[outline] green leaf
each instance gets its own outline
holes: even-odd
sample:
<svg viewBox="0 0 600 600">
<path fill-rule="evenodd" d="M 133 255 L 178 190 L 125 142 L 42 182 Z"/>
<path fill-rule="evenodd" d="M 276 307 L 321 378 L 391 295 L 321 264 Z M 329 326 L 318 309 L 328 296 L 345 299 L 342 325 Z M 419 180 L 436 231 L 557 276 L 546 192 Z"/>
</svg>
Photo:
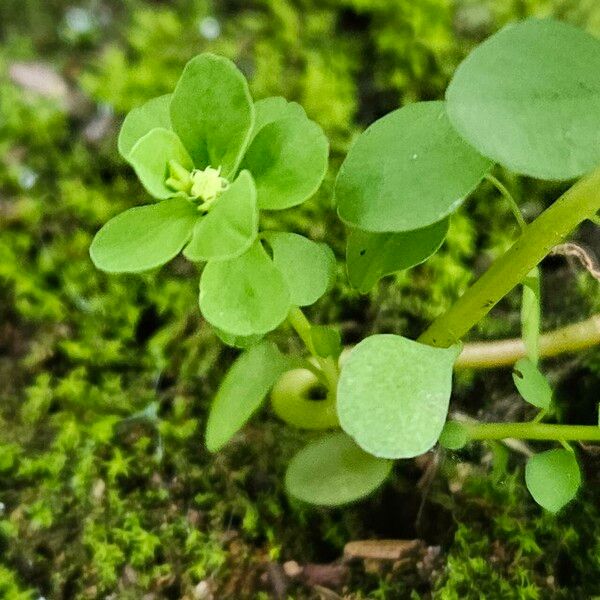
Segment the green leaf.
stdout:
<svg viewBox="0 0 600 600">
<path fill-rule="evenodd" d="M 315 303 L 329 288 L 335 275 L 335 257 L 331 249 L 324 243 L 318 243 L 296 234 L 284 232 L 265 232 L 264 238 L 272 249 L 274 264 L 282 273 L 287 283 L 290 293 L 291 303 L 297 306 L 305 306 Z"/>
<path fill-rule="evenodd" d="M 289 494 L 298 499 L 311 504 L 326 506 L 336 506 L 352 502 L 366 496 L 382 485 L 389 474 L 393 465 L 391 461 L 379 459 L 364 452 L 344 433 L 334 433 L 310 443 L 294 456 L 288 467 L 285 480 L 286 488 Z"/>
<path fill-rule="evenodd" d="M 528 358 L 521 358 L 515 365 L 513 371 L 513 380 L 516 387 L 523 399 L 529 403 L 541 409 L 546 410 L 550 407 L 553 392 L 547 380 L 532 360 Z"/>
<path fill-rule="evenodd" d="M 349 231 L 346 254 L 348 275 L 351 285 L 363 293 L 369 292 L 377 282 L 381 278 L 401 270 L 408 269 L 425 261 L 438 250 L 446 237 L 450 221 L 446 219 L 427 227 L 412 231 L 396 233 L 374 233 L 353 229 Z"/>
<path fill-rule="evenodd" d="M 181 142 L 174 132 L 163 128 L 154 128 L 137 142 L 130 152 L 128 158 L 142 184 L 151 195 L 158 199 L 164 199 L 175 196 L 175 192 L 165 185 L 168 172 L 168 162 L 173 159 L 188 170 L 193 168 L 192 162 Z"/>
<path fill-rule="evenodd" d="M 258 229 L 258 209 L 256 201 L 256 190 L 251 175 L 246 171 L 242 171 L 236 180 L 218 197 L 213 208 L 196 223 L 191 242 L 183 251 L 187 259 L 194 261 L 223 260 L 233 258 L 242 254 L 250 247 L 256 238 Z"/>
<path fill-rule="evenodd" d="M 119 214 L 106 223 L 95 236 L 90 247 L 90 256 L 96 267 L 104 271 L 113 273 L 145 271 L 163 265 L 177 255 L 189 239 L 195 222 L 198 217 L 196 210 L 188 201 L 180 198 L 175 198 L 155 204 L 136 207 Z"/>
<path fill-rule="evenodd" d="M 328 141 L 320 127 L 306 117 L 293 117 L 274 121 L 264 126 L 258 133 L 250 145 L 241 166 L 251 171 L 256 183 L 260 208 L 278 210 L 288 208 L 302 203 L 317 191 L 326 173 L 328 160 Z"/>
<path fill-rule="evenodd" d="M 457 450 L 465 446 L 469 440 L 468 433 L 464 426 L 460 423 L 455 421 L 448 421 L 444 426 L 438 442 L 441 446 L 450 450 Z"/>
<path fill-rule="evenodd" d="M 539 267 L 535 267 L 528 275 L 523 282 L 521 312 L 521 319 L 522 337 L 528 356 L 534 364 L 537 364 L 539 355 L 539 341 L 541 317 L 541 296 L 540 273 Z"/>
<path fill-rule="evenodd" d="M 120 154 L 126 159 L 136 143 L 154 128 L 171 129 L 171 124 L 169 112 L 169 106 L 172 95 L 168 94 L 150 100 L 141 106 L 130 111 L 124 120 L 118 138 L 118 149 Z"/>
<path fill-rule="evenodd" d="M 214 330 L 216 334 L 222 342 L 229 346 L 241 349 L 246 349 L 253 346 L 263 339 L 263 335 L 261 334 L 246 336 L 239 336 L 226 332 L 214 327 Z"/>
<path fill-rule="evenodd" d="M 342 351 L 342 345 L 340 332 L 337 328 L 329 326 L 313 325 L 310 330 L 313 346 L 317 355 L 323 358 L 333 357 L 337 359 L 340 355 Z"/>
<path fill-rule="evenodd" d="M 553 513 L 557 512 L 575 497 L 581 484 L 581 474 L 575 454 L 571 451 L 566 449 L 554 449 L 534 455 L 526 463 L 525 478 L 527 487 L 536 502 L 544 508 Z"/>
<path fill-rule="evenodd" d="M 294 102 L 288 102 L 284 97 L 270 97 L 259 100 L 254 103 L 255 109 L 255 120 L 252 137 L 252 140 L 262 128 L 272 122 L 282 119 L 291 117 L 298 118 L 306 118 L 306 114 L 302 106 Z"/>
<path fill-rule="evenodd" d="M 455 132 L 446 115 L 444 102 L 422 102 L 411 104 L 392 112 L 375 122 L 359 137 L 351 148 L 338 174 L 335 187 L 335 197 L 340 217 L 350 226 L 371 232 L 399 232 L 425 228 L 442 220 L 455 211 L 478 184 L 491 167 L 490 161 L 482 157 Z"/>
<path fill-rule="evenodd" d="M 243 353 L 235 362 L 223 379 L 211 406 L 206 429 L 206 445 L 210 452 L 215 452 L 222 448 L 245 424 L 262 403 L 272 386 L 286 370 L 290 368 L 290 362 L 278 349 L 276 345 L 269 341 L 263 341 Z"/>
<path fill-rule="evenodd" d="M 283 276 L 266 253 L 259 241 L 256 241 L 247 252 L 231 260 L 209 262 L 203 271 L 200 282 L 200 308 L 205 318 L 214 326 L 233 335 L 246 336 L 266 333 L 276 328 L 286 317 L 291 306 L 289 291 Z"/>
<path fill-rule="evenodd" d="M 192 157 L 196 168 L 204 168 L 208 166 L 215 168 L 222 167 L 223 176 L 229 179 L 233 176 L 249 141 L 254 121 L 254 109 L 247 83 L 243 75 L 232 62 L 225 58 L 206 53 L 193 58 L 187 64 L 173 94 L 170 109 L 172 125 Z"/>
<path fill-rule="evenodd" d="M 515 172 L 543 179 L 570 179 L 588 172 L 600 162 L 600 145 L 597 140 L 600 122 L 600 42 L 589 34 L 568 24 L 550 20 L 529 19 L 506 27 L 474 50 L 458 68 L 446 94 L 450 120 L 462 136 L 483 154 Z"/>
<path fill-rule="evenodd" d="M 338 387 L 338 414 L 341 426 L 365 451 L 382 458 L 410 458 L 427 452 L 438 440 L 446 419 L 451 391 L 453 365 L 459 351 L 457 345 L 447 349 L 434 348 L 396 335 L 385 334 L 367 337 L 352 350 L 343 365 Z"/>
</svg>

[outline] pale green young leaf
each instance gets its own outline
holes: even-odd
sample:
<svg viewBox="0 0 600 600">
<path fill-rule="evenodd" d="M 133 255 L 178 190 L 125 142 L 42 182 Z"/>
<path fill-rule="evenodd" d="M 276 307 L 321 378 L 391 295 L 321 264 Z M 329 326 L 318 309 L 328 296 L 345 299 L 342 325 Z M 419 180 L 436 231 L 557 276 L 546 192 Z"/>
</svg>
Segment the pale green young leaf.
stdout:
<svg viewBox="0 0 600 600">
<path fill-rule="evenodd" d="M 338 387 L 338 414 L 341 426 L 365 451 L 382 458 L 410 458 L 428 451 L 438 440 L 446 419 L 451 391 L 453 365 L 459 351 L 457 346 L 445 349 L 431 347 L 400 336 L 384 334 L 367 337 L 352 350 L 343 365 Z"/>
<path fill-rule="evenodd" d="M 367 496 L 380 486 L 388 476 L 393 465 L 392 461 L 377 458 L 363 451 L 343 432 L 328 435 L 310 443 L 294 456 L 288 467 L 285 479 L 286 489 L 290 495 L 300 500 L 314 505 L 335 506 L 346 504 Z"/>
<path fill-rule="evenodd" d="M 589 34 L 571 25 L 551 20 L 529 19 L 506 27 L 475 49 L 458 68 L 446 93 L 450 120 L 461 135 L 484 155 L 517 173 L 544 179 L 559 180 L 577 177 L 591 170 L 600 162 L 600 144 L 598 138 L 600 120 L 600 42 Z"/>
<path fill-rule="evenodd" d="M 169 112 L 169 106 L 172 95 L 168 94 L 150 100 L 141 106 L 133 109 L 129 112 L 125 118 L 120 131 L 118 139 L 118 149 L 120 154 L 126 159 L 134 146 L 138 141 L 153 129 L 158 128 L 171 129 L 171 124 Z"/>
<path fill-rule="evenodd" d="M 212 261 L 207 264 L 200 279 L 200 308 L 205 318 L 214 326 L 230 334 L 241 336 L 248 336 L 266 333 L 276 328 L 286 317 L 291 306 L 290 295 L 285 279 L 266 253 L 260 242 L 256 241 L 245 253 L 238 257 L 223 261 Z"/>
<path fill-rule="evenodd" d="M 275 344 L 269 341 L 263 341 L 244 352 L 234 363 L 223 379 L 211 406 L 206 429 L 206 445 L 209 451 L 215 452 L 222 448 L 246 423 L 263 402 L 272 386 L 283 373 L 290 368 L 290 360 L 281 353 Z"/>
<path fill-rule="evenodd" d="M 254 108 L 246 80 L 242 74 L 232 62 L 226 58 L 206 53 L 193 58 L 187 64 L 173 94 L 170 111 L 172 125 L 190 154 L 197 168 L 204 168 L 208 166 L 215 168 L 221 167 L 223 176 L 227 178 L 232 178 L 250 138 L 254 120 Z"/>
<path fill-rule="evenodd" d="M 219 196 L 210 212 L 198 220 L 195 226 L 192 239 L 184 251 L 184 255 L 191 261 L 223 260 L 233 258 L 242 254 L 250 247 L 256 238 L 258 229 L 258 211 L 255 186 L 251 176 L 247 171 L 242 171 L 236 180 Z"/>
<path fill-rule="evenodd" d="M 164 199 L 175 196 L 175 192 L 165 184 L 168 175 L 168 164 L 170 160 L 174 160 L 189 171 L 193 168 L 193 164 L 182 143 L 174 132 L 163 128 L 155 128 L 135 143 L 128 156 L 128 160 L 133 167 L 140 181 L 150 195 L 158 199 Z"/>
<path fill-rule="evenodd" d="M 259 208 L 278 210 L 288 208 L 302 203 L 317 191 L 326 173 L 328 160 L 328 141 L 322 130 L 317 124 L 304 116 L 285 118 L 268 123 L 257 134 L 250 145 L 242 163 L 242 168 L 246 168 L 253 174 L 257 188 Z"/>
<path fill-rule="evenodd" d="M 456 450 L 460 449 L 466 445 L 468 441 L 468 433 L 465 427 L 460 423 L 456 421 L 446 421 L 439 439 L 439 444 L 443 447 L 450 450 Z"/>
<path fill-rule="evenodd" d="M 458 135 L 447 118 L 444 102 L 419 102 L 396 110 L 375 122 L 359 137 L 351 148 L 338 174 L 335 187 L 335 199 L 340 217 L 350 226 L 371 232 L 399 232 L 425 228 L 442 220 L 455 211 L 478 184 L 491 167 L 491 162 L 483 157 Z"/>
<path fill-rule="evenodd" d="M 552 401 L 552 389 L 546 378 L 540 371 L 536 365 L 530 358 L 526 357 L 519 360 L 515 365 L 513 369 L 513 380 L 516 387 L 523 399 L 534 406 L 543 410 L 548 410 Z"/>
<path fill-rule="evenodd" d="M 275 96 L 277 97 L 270 97 L 259 100 L 254 103 L 255 109 L 255 121 L 252 136 L 252 140 L 262 128 L 272 122 L 282 119 L 291 117 L 298 118 L 306 118 L 306 114 L 302 106 L 295 102 L 289 102 L 283 97 Z"/>
<path fill-rule="evenodd" d="M 438 250 L 446 237 L 449 225 L 449 220 L 445 219 L 425 228 L 412 231 L 393 233 L 376 233 L 368 232 L 357 229 L 350 229 L 348 236 L 346 253 L 348 277 L 350 282 L 353 287 L 363 293 L 368 293 L 380 278 L 398 271 L 410 268 L 423 262 Z"/>
<path fill-rule="evenodd" d="M 523 282 L 521 312 L 521 321 L 522 337 L 528 356 L 533 363 L 537 364 L 539 356 L 539 343 L 541 316 L 541 296 L 540 273 L 539 267 L 535 267 L 529 274 Z"/>
<path fill-rule="evenodd" d="M 121 213 L 106 223 L 95 236 L 90 247 L 90 256 L 96 267 L 102 270 L 113 273 L 145 271 L 163 265 L 177 255 L 189 239 L 195 222 L 198 217 L 196 210 L 188 201 L 180 198 L 174 198 L 157 203 L 133 208 Z"/>
<path fill-rule="evenodd" d="M 335 257 L 331 249 L 324 243 L 318 243 L 296 234 L 284 232 L 265 232 L 264 237 L 271 248 L 273 253 L 273 262 L 283 275 L 290 291 L 290 298 L 293 305 L 300 306 L 307 306 L 314 303 L 329 289 L 335 274 Z"/>
<path fill-rule="evenodd" d="M 532 456 L 526 464 L 525 479 L 527 487 L 536 502 L 550 512 L 556 513 L 575 497 L 581 484 L 581 472 L 574 452 L 563 448 L 546 451 Z"/>
<path fill-rule="evenodd" d="M 310 331 L 314 349 L 317 355 L 323 358 L 331 357 L 338 358 L 342 351 L 342 345 L 340 332 L 337 328 L 329 326 L 313 325 Z"/>
</svg>

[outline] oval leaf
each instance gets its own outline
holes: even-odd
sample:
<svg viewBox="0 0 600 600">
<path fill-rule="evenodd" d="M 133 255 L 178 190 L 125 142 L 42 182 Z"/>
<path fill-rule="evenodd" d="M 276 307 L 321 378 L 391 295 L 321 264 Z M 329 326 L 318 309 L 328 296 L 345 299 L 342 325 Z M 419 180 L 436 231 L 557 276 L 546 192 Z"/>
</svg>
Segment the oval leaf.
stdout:
<svg viewBox="0 0 600 600">
<path fill-rule="evenodd" d="M 298 499 L 311 504 L 326 506 L 335 506 L 345 504 L 367 496 L 381 485 L 390 473 L 393 463 L 387 460 L 379 459 L 363 451 L 344 433 L 336 433 L 324 437 L 309 444 L 294 456 L 288 467 L 285 482 L 288 493 Z"/>
<path fill-rule="evenodd" d="M 278 210 L 288 208 L 302 203 L 317 191 L 326 173 L 328 160 L 328 141 L 320 127 L 306 117 L 296 117 L 277 120 L 266 125 L 260 130 L 252 142 L 243 160 L 242 167 L 247 169 L 253 174 L 257 188 L 259 208 Z"/>
<path fill-rule="evenodd" d="M 189 260 L 196 261 L 221 260 L 233 258 L 242 254 L 250 247 L 256 238 L 258 227 L 258 209 L 256 201 L 256 190 L 251 176 L 247 171 L 243 171 L 238 177 L 220 196 L 208 214 L 199 219 L 195 226 L 191 242 L 184 250 L 184 254 Z"/>
<path fill-rule="evenodd" d="M 600 42 L 589 34 L 570 25 L 550 20 L 529 19 L 506 27 L 473 51 L 457 70 L 446 93 L 449 117 L 459 133 L 480 152 L 515 172 L 543 179 L 570 179 L 588 172 L 600 162 Z"/>
<path fill-rule="evenodd" d="M 541 409 L 546 410 L 550 407 L 553 392 L 551 387 L 547 380 L 530 358 L 521 358 L 515 365 L 513 369 L 513 381 L 520 395 L 529 403 Z"/>
<path fill-rule="evenodd" d="M 193 167 L 193 163 L 175 132 L 162 128 L 154 128 L 137 142 L 129 153 L 128 160 L 133 167 L 141 183 L 152 196 L 158 199 L 164 199 L 175 196 L 176 192 L 167 187 L 165 182 L 167 178 L 168 162 L 173 159 L 190 171 Z"/>
<path fill-rule="evenodd" d="M 281 353 L 275 344 L 269 341 L 263 341 L 243 353 L 234 363 L 223 379 L 211 406 L 206 429 L 206 445 L 209 451 L 215 452 L 222 448 L 245 424 L 262 403 L 271 387 L 290 366 L 290 360 Z"/>
<path fill-rule="evenodd" d="M 457 209 L 465 198 L 472 192 L 490 168 L 492 164 L 462 140 L 451 125 L 446 115 L 444 102 L 422 102 L 409 105 L 392 112 L 374 123 L 359 137 L 351 148 L 339 172 L 335 187 L 335 197 L 340 217 L 350 226 L 373 232 L 397 232 L 421 229 L 440 221 Z"/>
<path fill-rule="evenodd" d="M 101 228 L 94 238 L 90 247 L 90 256 L 96 267 L 102 270 L 113 273 L 145 271 L 163 265 L 177 255 L 189 239 L 198 215 L 195 209 L 187 200 L 175 198 L 155 204 L 132 208 L 114 217 Z"/>
<path fill-rule="evenodd" d="M 252 136 L 252 140 L 262 128 L 272 122 L 282 119 L 291 117 L 298 118 L 306 118 L 306 114 L 302 106 L 295 102 L 288 102 L 285 98 L 277 96 L 278 97 L 270 97 L 256 101 L 254 104 L 255 108 L 255 119 Z"/>
<path fill-rule="evenodd" d="M 274 265 L 281 271 L 287 283 L 290 293 L 291 303 L 297 306 L 307 306 L 317 301 L 329 288 L 333 279 L 335 270 L 335 256 L 327 244 L 314 242 L 300 235 L 284 232 L 266 232 L 263 237 L 272 248 Z"/>
<path fill-rule="evenodd" d="M 120 154 L 126 159 L 134 146 L 138 141 L 153 129 L 158 128 L 171 129 L 171 124 L 169 112 L 169 106 L 171 98 L 171 94 L 167 94 L 150 100 L 141 106 L 130 111 L 127 115 L 122 125 L 118 139 L 118 149 Z"/>
<path fill-rule="evenodd" d="M 567 449 L 554 449 L 534 455 L 526 463 L 525 478 L 527 487 L 536 502 L 548 511 L 556 513 L 575 497 L 581 483 L 581 474 L 575 454 Z"/>
<path fill-rule="evenodd" d="M 395 335 L 386 334 L 367 337 L 352 350 L 343 365 L 338 387 L 338 411 L 341 427 L 366 451 L 376 456 L 386 458 L 410 458 L 427 452 L 438 440 L 446 419 L 451 391 L 453 365 L 458 353 L 457 346 L 446 349 L 435 348 Z"/>
<path fill-rule="evenodd" d="M 395 233 L 375 233 L 352 229 L 348 236 L 346 252 L 348 276 L 351 285 L 363 293 L 368 293 L 380 278 L 398 271 L 410 268 L 425 261 L 439 249 L 447 234 L 450 221 L 446 219 L 425 228 L 412 231 Z"/>
<path fill-rule="evenodd" d="M 465 446 L 469 439 L 468 432 L 464 426 L 460 423 L 455 421 L 448 421 L 444 426 L 439 439 L 440 446 L 450 450 L 457 450 Z"/>
<path fill-rule="evenodd" d="M 172 125 L 193 159 L 196 168 L 221 167 L 224 177 L 229 178 L 234 174 L 249 140 L 254 120 L 254 109 L 246 80 L 242 74 L 229 59 L 206 53 L 193 58 L 187 64 L 173 94 L 170 109 Z"/>
<path fill-rule="evenodd" d="M 238 257 L 230 260 L 209 262 L 203 271 L 200 281 L 200 308 L 204 316 L 213 326 L 233 335 L 246 336 L 266 333 L 276 328 L 286 317 L 291 306 L 289 291 L 283 276 L 268 256 L 258 240 L 245 253 Z"/>
</svg>

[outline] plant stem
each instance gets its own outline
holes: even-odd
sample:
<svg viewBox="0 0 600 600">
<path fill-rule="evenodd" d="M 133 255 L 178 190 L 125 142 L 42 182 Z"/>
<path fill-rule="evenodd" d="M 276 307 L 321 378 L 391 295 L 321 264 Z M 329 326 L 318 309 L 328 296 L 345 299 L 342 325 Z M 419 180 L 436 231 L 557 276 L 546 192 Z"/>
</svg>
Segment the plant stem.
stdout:
<svg viewBox="0 0 600 600">
<path fill-rule="evenodd" d="M 457 342 L 467 333 L 550 252 L 553 247 L 559 243 L 584 220 L 592 218 L 600 208 L 600 166 L 589 175 L 581 179 L 524 229 L 521 235 L 509 250 L 497 260 L 485 274 L 445 313 L 435 320 L 418 340 L 423 343 L 438 347 L 448 347 Z"/>
<path fill-rule="evenodd" d="M 460 424 L 467 433 L 469 440 L 483 440 L 522 439 L 545 441 L 566 441 L 571 440 L 600 442 L 600 427 L 589 425 L 571 425 L 551 424 L 535 422 L 487 423 L 461 422 Z"/>
<path fill-rule="evenodd" d="M 553 357 L 565 353 L 575 352 L 589 348 L 600 343 L 600 314 L 596 314 L 588 319 L 541 335 L 539 339 L 539 358 L 546 358 Z M 507 339 L 498 341 L 482 342 L 474 342 L 465 344 L 462 351 L 455 364 L 456 368 L 463 368 L 483 369 L 510 366 L 526 355 L 526 349 L 522 339 Z"/>
<path fill-rule="evenodd" d="M 499 181 L 496 177 L 488 173 L 485 177 L 500 193 L 508 203 L 511 210 L 522 231 L 527 225 L 524 219 L 520 209 L 514 198 L 504 184 Z"/>
<path fill-rule="evenodd" d="M 310 353 L 314 358 L 323 374 L 326 381 L 329 392 L 334 395 L 336 394 L 339 375 L 339 371 L 336 360 L 331 357 L 323 358 L 316 353 L 313 342 L 311 332 L 312 327 L 308 319 L 299 307 L 293 307 L 288 314 L 288 321 L 297 333 Z"/>
</svg>

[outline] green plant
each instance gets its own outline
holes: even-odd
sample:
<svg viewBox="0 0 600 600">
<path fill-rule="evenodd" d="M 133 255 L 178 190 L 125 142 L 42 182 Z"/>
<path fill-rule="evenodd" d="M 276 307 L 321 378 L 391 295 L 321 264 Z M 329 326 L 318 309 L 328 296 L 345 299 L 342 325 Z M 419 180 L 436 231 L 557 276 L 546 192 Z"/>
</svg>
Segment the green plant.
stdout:
<svg viewBox="0 0 600 600">
<path fill-rule="evenodd" d="M 582 221 L 595 219 L 600 206 L 600 79 L 600 42 L 576 28 L 554 21 L 533 19 L 508 26 L 475 50 L 458 68 L 443 100 L 410 104 L 376 121 L 353 144 L 338 174 L 334 192 L 339 215 L 348 228 L 347 269 L 351 284 L 365 293 L 383 276 L 417 265 L 435 253 L 445 239 L 452 214 L 485 178 L 510 202 L 522 232 L 511 248 L 445 313 L 438 317 L 417 341 L 390 334 L 367 337 L 345 356 L 337 328 L 310 325 L 300 307 L 313 304 L 329 289 L 336 261 L 328 247 L 289 232 L 259 231 L 259 210 L 280 210 L 299 205 L 318 189 L 327 167 L 327 142 L 319 127 L 307 118 L 300 106 L 277 97 L 252 102 L 244 78 L 228 60 L 204 54 L 189 62 L 173 94 L 157 98 L 128 114 L 119 137 L 119 148 L 157 204 L 134 208 L 113 218 L 99 231 L 89 250 L 97 267 L 110 272 L 138 272 L 161 266 L 181 252 L 191 261 L 206 263 L 200 279 L 200 310 L 226 344 L 246 349 L 228 372 L 214 400 L 207 426 L 207 445 L 212 452 L 221 449 L 261 405 L 271 389 L 274 411 L 292 426 L 318 430 L 343 429 L 311 442 L 292 459 L 285 480 L 291 495 L 315 504 L 336 505 L 364 496 L 385 481 L 394 459 L 413 457 L 430 450 L 436 442 L 455 450 L 471 441 L 516 438 L 560 442 L 564 447 L 534 455 L 526 466 L 526 482 L 535 500 L 550 511 L 557 511 L 576 495 L 582 477 L 569 440 L 600 441 L 600 426 L 542 423 L 551 414 L 552 390 L 540 370 L 540 261 Z M 541 410 L 532 422 L 517 423 L 446 422 L 455 364 L 461 352 L 461 340 L 511 289 L 523 285 L 522 326 L 526 356 L 515 365 L 514 382 L 524 399 Z M 581 179 L 529 225 L 505 186 L 489 172 L 495 163 L 520 175 L 549 180 Z M 305 344 L 311 358 L 285 356 L 265 335 L 287 320 Z"/>
</svg>

